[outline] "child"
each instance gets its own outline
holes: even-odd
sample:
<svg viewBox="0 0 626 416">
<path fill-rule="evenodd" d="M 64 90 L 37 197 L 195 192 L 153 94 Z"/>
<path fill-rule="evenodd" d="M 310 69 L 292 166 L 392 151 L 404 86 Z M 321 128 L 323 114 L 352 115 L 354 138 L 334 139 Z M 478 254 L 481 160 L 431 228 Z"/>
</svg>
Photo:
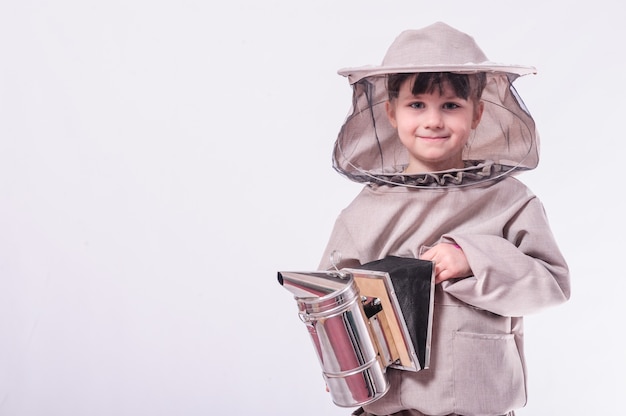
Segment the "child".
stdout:
<svg viewBox="0 0 626 416">
<path fill-rule="evenodd" d="M 513 174 L 535 168 L 538 162 L 538 139 L 534 122 L 511 84 L 519 76 L 535 72 L 533 68 L 490 63 L 471 37 L 441 22 L 421 29 L 402 32 L 391 45 L 381 65 L 341 70 L 353 86 L 353 107 L 337 138 L 333 158 L 334 168 L 349 179 L 366 184 L 358 196 L 338 217 L 319 269 L 353 267 L 391 255 L 426 259 L 435 262 L 436 283 L 430 368 L 415 372 L 387 368 L 391 388 L 383 397 L 353 413 L 369 415 L 506 415 L 527 404 L 526 371 L 523 350 L 523 315 L 565 302 L 570 296 L 568 268 L 556 244 L 540 201 Z M 335 265 L 330 257 L 342 259 Z"/>
</svg>

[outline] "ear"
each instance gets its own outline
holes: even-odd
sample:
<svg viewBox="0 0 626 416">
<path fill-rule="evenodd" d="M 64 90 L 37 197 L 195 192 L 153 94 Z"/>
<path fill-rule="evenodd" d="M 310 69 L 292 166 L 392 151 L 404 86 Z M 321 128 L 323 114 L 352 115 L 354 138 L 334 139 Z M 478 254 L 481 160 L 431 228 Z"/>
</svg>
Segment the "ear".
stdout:
<svg viewBox="0 0 626 416">
<path fill-rule="evenodd" d="M 484 109 L 484 103 L 481 99 L 475 106 L 473 118 L 471 128 L 474 129 L 477 127 L 482 117 L 482 116 Z"/>
<path fill-rule="evenodd" d="M 387 116 L 390 123 L 394 128 L 397 128 L 397 123 L 395 115 L 395 106 L 389 100 L 385 102 L 385 107 Z"/>
</svg>

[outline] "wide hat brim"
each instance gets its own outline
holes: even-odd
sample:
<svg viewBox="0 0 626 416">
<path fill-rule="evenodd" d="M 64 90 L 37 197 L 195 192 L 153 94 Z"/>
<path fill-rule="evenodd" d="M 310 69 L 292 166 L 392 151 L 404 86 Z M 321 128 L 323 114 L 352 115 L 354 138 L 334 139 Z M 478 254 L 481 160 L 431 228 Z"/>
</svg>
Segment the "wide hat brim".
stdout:
<svg viewBox="0 0 626 416">
<path fill-rule="evenodd" d="M 481 63 L 473 63 L 449 65 L 425 65 L 385 66 L 379 66 L 371 65 L 349 68 L 345 68 L 338 70 L 338 74 L 347 77 L 350 83 L 353 84 L 364 78 L 375 76 L 380 76 L 389 74 L 404 73 L 435 72 L 474 73 L 480 72 L 493 73 L 506 73 L 515 75 L 515 77 L 538 73 L 536 68 L 531 66 L 502 64 L 491 62 L 483 62 Z"/>
</svg>

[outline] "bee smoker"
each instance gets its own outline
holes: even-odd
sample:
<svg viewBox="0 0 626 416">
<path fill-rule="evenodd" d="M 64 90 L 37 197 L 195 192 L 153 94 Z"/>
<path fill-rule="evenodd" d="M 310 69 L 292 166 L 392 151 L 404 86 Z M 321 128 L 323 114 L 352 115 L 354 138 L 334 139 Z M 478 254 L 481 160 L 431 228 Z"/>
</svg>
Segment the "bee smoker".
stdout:
<svg viewBox="0 0 626 416">
<path fill-rule="evenodd" d="M 349 268 L 331 271 L 299 272 L 278 272 L 278 282 L 293 294 L 297 303 L 299 317 L 306 327 L 312 340 L 333 402 L 340 407 L 356 407 L 375 401 L 384 395 L 390 388 L 386 373 L 388 367 L 411 371 L 418 371 L 429 366 L 434 286 L 434 267 L 432 262 L 409 258 L 387 257 L 354 269 Z"/>
</svg>

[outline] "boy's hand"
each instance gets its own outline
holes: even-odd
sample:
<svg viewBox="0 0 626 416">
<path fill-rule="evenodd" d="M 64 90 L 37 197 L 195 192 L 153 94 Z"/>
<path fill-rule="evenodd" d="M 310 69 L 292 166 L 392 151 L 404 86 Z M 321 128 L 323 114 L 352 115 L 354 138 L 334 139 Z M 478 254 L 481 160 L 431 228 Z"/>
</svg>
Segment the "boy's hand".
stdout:
<svg viewBox="0 0 626 416">
<path fill-rule="evenodd" d="M 435 283 L 437 284 L 449 279 L 462 278 L 467 277 L 473 274 L 463 250 L 457 244 L 443 243 L 439 243 L 422 254 L 420 258 L 426 260 L 435 262 Z"/>
</svg>

